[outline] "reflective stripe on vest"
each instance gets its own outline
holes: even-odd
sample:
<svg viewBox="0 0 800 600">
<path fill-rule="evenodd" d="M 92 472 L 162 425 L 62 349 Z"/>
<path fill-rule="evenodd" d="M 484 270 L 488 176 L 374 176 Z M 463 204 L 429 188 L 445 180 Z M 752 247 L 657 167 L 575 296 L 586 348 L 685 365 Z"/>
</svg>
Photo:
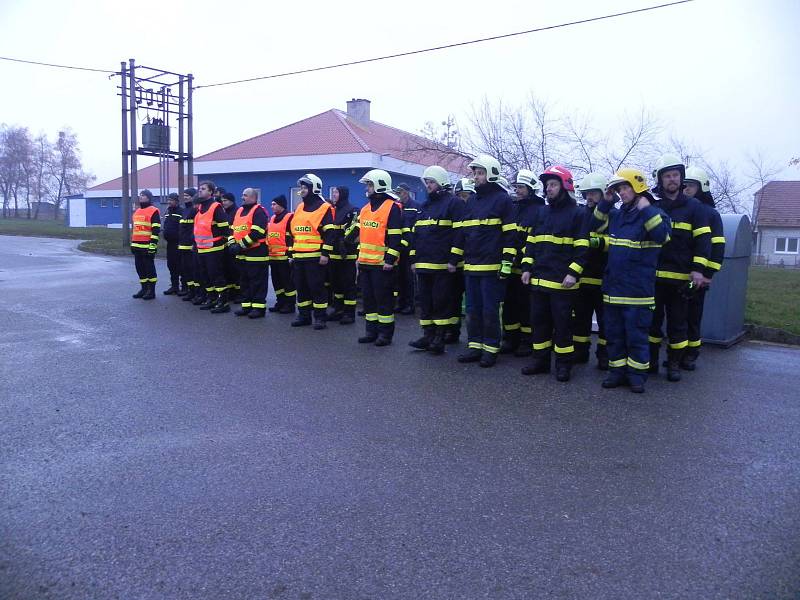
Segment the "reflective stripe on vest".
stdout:
<svg viewBox="0 0 800 600">
<path fill-rule="evenodd" d="M 376 211 L 372 211 L 369 202 L 362 208 L 359 214 L 359 235 L 360 239 L 358 259 L 358 263 L 375 265 L 383 263 L 386 250 L 386 234 L 390 212 L 395 203 L 387 198 Z"/>
<path fill-rule="evenodd" d="M 320 207 L 312 212 L 303 211 L 304 203 L 301 203 L 293 216 L 291 229 L 293 240 L 293 245 L 292 250 L 295 255 L 305 253 L 320 252 L 322 244 L 322 238 L 319 230 L 319 226 L 326 213 L 332 207 L 324 201 Z"/>
<path fill-rule="evenodd" d="M 254 213 L 259 210 L 264 210 L 259 204 L 255 204 L 246 216 L 242 216 L 245 206 L 239 207 L 234 217 L 233 226 L 233 236 L 236 241 L 239 242 L 249 235 L 252 230 Z M 262 239 L 250 244 L 246 247 L 249 249 L 255 248 L 267 242 L 263 237 Z"/>
<path fill-rule="evenodd" d="M 281 257 L 286 255 L 287 249 L 286 230 L 287 224 L 294 214 L 289 211 L 280 222 L 275 222 L 276 214 L 270 218 L 268 226 L 267 241 L 269 249 L 269 256 L 274 257 Z"/>
<path fill-rule="evenodd" d="M 149 244 L 151 242 L 152 228 L 152 218 L 154 214 L 159 212 L 157 208 L 153 206 L 149 206 L 146 208 L 140 208 L 135 211 L 132 216 L 133 226 L 131 234 L 131 243 L 145 243 Z"/>
<path fill-rule="evenodd" d="M 215 242 L 222 240 L 221 236 L 213 236 L 212 231 L 213 218 L 216 211 L 217 207 L 221 206 L 219 202 L 213 202 L 209 207 L 207 211 L 202 212 L 198 209 L 194 219 L 194 228 L 193 228 L 195 243 L 198 250 L 212 248 Z"/>
</svg>

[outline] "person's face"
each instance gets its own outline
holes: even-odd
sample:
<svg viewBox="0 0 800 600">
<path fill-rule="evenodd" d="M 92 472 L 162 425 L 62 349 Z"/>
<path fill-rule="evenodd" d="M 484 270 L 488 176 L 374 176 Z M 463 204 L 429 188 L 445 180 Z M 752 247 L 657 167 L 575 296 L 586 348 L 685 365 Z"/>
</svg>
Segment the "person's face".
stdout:
<svg viewBox="0 0 800 600">
<path fill-rule="evenodd" d="M 562 186 L 561 181 L 555 178 L 548 178 L 545 185 L 545 190 L 546 196 L 548 200 L 554 200 L 561 194 Z"/>
<path fill-rule="evenodd" d="M 402 204 L 406 204 L 410 198 L 410 194 L 407 190 L 400 188 L 399 193 L 399 199 Z"/>
<path fill-rule="evenodd" d="M 425 179 L 424 181 L 426 188 L 427 192 L 430 194 L 437 192 L 440 188 L 437 182 L 431 179 Z"/>
<path fill-rule="evenodd" d="M 527 185 L 521 184 L 515 184 L 514 186 L 515 192 L 517 197 L 522 199 L 527 198 L 530 194 L 530 190 Z"/>
<path fill-rule="evenodd" d="M 278 215 L 282 213 L 285 209 L 280 205 L 274 201 L 271 203 L 271 207 L 273 214 Z"/>
<path fill-rule="evenodd" d="M 182 196 L 183 202 L 191 202 L 192 200 L 192 196 L 184 192 Z"/>
<path fill-rule="evenodd" d="M 338 203 L 340 195 L 338 188 L 335 187 L 332 189 L 330 201 L 331 199 L 331 204 L 335 206 Z"/>
<path fill-rule="evenodd" d="M 139 203 L 142 204 L 150 202 L 149 198 L 145 195 L 140 195 L 138 198 Z"/>
<path fill-rule="evenodd" d="M 462 191 L 458 193 L 459 198 L 465 202 L 469 199 L 470 194 L 471 193 L 466 191 Z"/>
<path fill-rule="evenodd" d="M 213 194 L 214 197 L 219 200 L 221 198 L 222 194 L 222 193 L 218 188 Z"/>
<path fill-rule="evenodd" d="M 686 181 L 684 189 L 684 193 L 686 196 L 694 198 L 698 194 L 700 190 L 700 186 L 696 182 L 692 181 Z"/>
<path fill-rule="evenodd" d="M 168 206 L 171 208 L 176 208 L 178 205 L 178 200 L 176 199 L 169 198 L 168 201 Z"/>
<path fill-rule="evenodd" d="M 300 188 L 299 192 L 299 196 L 303 199 L 307 198 L 310 194 L 310 188 L 304 185 L 301 185 Z"/>
<path fill-rule="evenodd" d="M 599 190 L 590 190 L 583 194 L 588 206 L 596 206 L 603 198 L 603 193 Z"/>
<path fill-rule="evenodd" d="M 636 195 L 631 185 L 626 183 L 615 186 L 614 191 L 616 191 L 624 205 L 627 205 L 631 203 L 636 199 Z"/>
<path fill-rule="evenodd" d="M 476 186 L 484 185 L 487 181 L 487 173 L 485 169 L 481 167 L 474 167 L 473 170 L 473 176 Z"/>
<path fill-rule="evenodd" d="M 202 185 L 201 185 L 198 191 L 198 195 L 199 195 L 201 199 L 205 200 L 211 198 L 212 194 L 211 190 L 204 184 Z"/>
<path fill-rule="evenodd" d="M 253 204 L 256 202 L 256 198 L 254 194 L 243 194 L 242 199 L 243 203 L 248 204 Z"/>
<path fill-rule="evenodd" d="M 674 194 L 679 191 L 681 183 L 681 172 L 677 169 L 672 169 L 661 173 L 661 186 L 667 194 Z"/>
<path fill-rule="evenodd" d="M 367 197 L 373 195 L 375 190 L 374 185 L 372 182 L 367 182 L 365 185 L 365 193 Z"/>
</svg>

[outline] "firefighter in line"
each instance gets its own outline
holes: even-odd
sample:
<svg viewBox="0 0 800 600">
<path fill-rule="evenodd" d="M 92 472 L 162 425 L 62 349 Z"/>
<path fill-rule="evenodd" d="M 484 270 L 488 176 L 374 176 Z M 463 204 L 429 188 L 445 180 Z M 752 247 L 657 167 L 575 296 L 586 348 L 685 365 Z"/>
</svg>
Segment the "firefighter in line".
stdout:
<svg viewBox="0 0 800 600">
<path fill-rule="evenodd" d="M 409 256 L 411 231 L 419 215 L 419 206 L 411 197 L 411 190 L 409 184 L 401 183 L 394 190 L 402 209 L 402 229 L 403 233 L 401 255 L 394 271 L 396 279 L 397 303 L 395 312 L 404 315 L 412 315 L 415 311 L 416 289 L 415 278 L 411 268 L 412 263 Z"/>
<path fill-rule="evenodd" d="M 607 236 L 602 226 L 597 232 L 592 229 L 595 207 L 603 200 L 607 184 L 605 177 L 594 173 L 587 173 L 581 181 L 578 188 L 585 202 L 583 213 L 584 230 L 582 236 L 589 240 L 589 248 L 587 252 L 585 267 L 578 281 L 578 288 L 575 293 L 573 311 L 573 340 L 575 348 L 574 364 L 588 363 L 590 355 L 592 322 L 593 313 L 597 317 L 598 335 L 595 353 L 598 368 L 603 371 L 608 369 L 607 341 L 604 331 L 602 279 L 608 257 Z"/>
<path fill-rule="evenodd" d="M 272 283 L 276 299 L 276 304 L 269 308 L 269 312 L 284 314 L 294 314 L 296 293 L 293 281 L 289 249 L 292 244 L 290 225 L 293 214 L 287 210 L 288 201 L 285 195 L 279 195 L 271 201 L 272 216 L 269 218 L 267 240 L 269 255 L 269 264 Z"/>
<path fill-rule="evenodd" d="M 365 185 L 365 194 L 368 201 L 360 210 L 357 222 L 346 231 L 345 239 L 354 239 L 358 234 L 358 265 L 365 320 L 365 335 L 358 338 L 359 343 L 371 343 L 382 348 L 391 344 L 395 327 L 394 304 L 394 283 L 393 270 L 400 256 L 402 233 L 402 211 L 393 194 L 391 176 L 385 170 L 374 169 L 367 172 L 359 181 Z"/>
<path fill-rule="evenodd" d="M 161 226 L 159 209 L 152 204 L 153 194 L 147 189 L 141 191 L 138 197 L 139 208 L 134 211 L 132 218 L 132 223 L 130 248 L 134 256 L 136 271 L 139 277 L 140 289 L 137 293 L 133 294 L 133 298 L 151 300 L 155 298 L 155 289 L 157 278 L 155 259 Z"/>
<path fill-rule="evenodd" d="M 462 363 L 479 362 L 481 367 L 487 368 L 495 365 L 500 347 L 501 334 L 500 311 L 505 294 L 506 280 L 511 274 L 511 269 L 517 250 L 514 246 L 517 230 L 513 217 L 513 206 L 507 191 L 500 183 L 500 164 L 493 156 L 479 155 L 469 165 L 473 173 L 476 194 L 466 202 L 463 219 L 455 224 L 456 232 L 448 267 L 451 273 L 456 273 L 458 261 L 464 262 L 468 343 L 467 350 L 458 356 L 458 361 Z"/>
<path fill-rule="evenodd" d="M 199 306 L 201 310 L 208 310 L 213 313 L 218 314 L 231 311 L 228 301 L 228 285 L 225 278 L 224 263 L 224 257 L 230 228 L 227 216 L 221 204 L 214 199 L 215 185 L 210 181 L 204 181 L 199 184 L 198 196 L 200 203 L 194 219 L 194 236 L 202 275 L 201 279 L 205 282 L 207 295 L 205 302 Z"/>
<path fill-rule="evenodd" d="M 555 352 L 556 379 L 560 382 L 569 382 L 574 351 L 572 325 L 572 310 L 579 279 L 584 270 L 589 242 L 583 235 L 583 215 L 575 201 L 573 176 L 564 166 L 552 166 L 539 176 L 545 190 L 547 205 L 539 210 L 528 237 L 523 260 L 522 283 L 530 285 L 531 301 L 531 323 L 533 331 L 533 359 L 530 365 L 523 368 L 522 373 L 526 375 L 549 373 L 551 369 L 551 351 Z"/>
<path fill-rule="evenodd" d="M 335 227 L 330 204 L 321 197 L 322 187 L 322 180 L 311 172 L 298 179 L 299 193 L 302 200 L 293 215 L 290 226 L 293 243 L 291 256 L 294 282 L 297 293 L 298 316 L 291 324 L 292 328 L 311 325 L 313 308 L 313 328 L 318 331 L 326 328 L 326 314 L 328 306 L 328 293 L 325 285 L 329 256 L 332 251 Z"/>
<path fill-rule="evenodd" d="M 195 261 L 193 249 L 194 239 L 193 232 L 194 214 L 197 210 L 193 205 L 193 198 L 197 191 L 195 188 L 185 188 L 182 194 L 183 205 L 181 218 L 179 222 L 179 232 L 178 249 L 181 266 L 181 270 L 183 281 L 181 288 L 178 294 L 185 301 L 192 301 L 196 292 L 197 285 L 194 266 Z"/>
<path fill-rule="evenodd" d="M 194 222 L 203 200 L 198 190 L 194 195 L 192 199 L 192 230 L 194 275 L 195 281 L 195 294 L 192 300 L 193 306 L 200 306 L 204 305 L 214 292 L 213 288 L 209 288 L 209 284 L 207 278 L 203 265 L 203 258 L 199 252 L 195 242 L 194 227 Z"/>
<path fill-rule="evenodd" d="M 268 252 L 267 239 L 268 215 L 259 202 L 257 191 L 252 188 L 245 188 L 242 197 L 242 206 L 237 209 L 232 226 L 232 234 L 228 239 L 229 252 L 238 262 L 236 270 L 239 274 L 242 291 L 241 308 L 234 312 L 238 316 L 247 316 L 252 319 L 265 317 L 266 307 L 268 269 Z"/>
<path fill-rule="evenodd" d="M 644 175 L 639 170 L 622 168 L 610 179 L 605 197 L 593 210 L 590 226 L 593 231 L 607 235 L 608 247 L 608 258 L 602 285 L 605 328 L 608 344 L 609 373 L 601 384 L 605 389 L 627 385 L 633 393 L 643 393 L 649 369 L 649 353 L 648 334 L 654 311 L 656 270 L 662 246 L 670 241 L 670 223 L 667 215 L 654 206 Z M 613 208 L 618 196 L 622 203 L 618 210 Z"/>
<path fill-rule="evenodd" d="M 179 250 L 179 235 L 180 223 L 183 217 L 183 212 L 179 204 L 179 195 L 176 193 L 170 193 L 167 202 L 167 210 L 162 225 L 162 231 L 164 239 L 167 245 L 167 265 L 170 275 L 170 279 L 171 283 L 170 287 L 162 292 L 165 295 L 177 295 L 185 284 L 185 278 L 183 286 L 181 284 L 181 260 Z"/>
<path fill-rule="evenodd" d="M 452 296 L 452 305 L 449 312 L 453 324 L 449 326 L 445 335 L 444 340 L 446 345 L 455 345 L 460 343 L 460 337 L 465 306 L 465 295 L 464 264 L 463 260 L 459 260 L 456 264 L 456 271 L 454 274 L 454 292 Z M 462 178 L 454 185 L 454 193 L 461 201 L 465 203 L 475 195 L 474 181 L 469 178 Z"/>
<path fill-rule="evenodd" d="M 681 369 L 691 371 L 695 370 L 701 344 L 700 328 L 703 314 L 705 296 L 714 275 L 721 269 L 724 258 L 725 248 L 725 240 L 720 213 L 715 208 L 715 204 L 710 191 L 710 185 L 708 175 L 702 169 L 695 167 L 687 167 L 686 172 L 684 191 L 685 195 L 699 200 L 707 213 L 709 221 L 711 241 L 711 247 L 709 259 L 703 274 L 705 279 L 704 284 L 689 298 L 688 317 L 688 345 L 680 363 Z"/>
<path fill-rule="evenodd" d="M 670 218 L 672 230 L 670 242 L 661 251 L 656 275 L 655 310 L 650 333 L 650 373 L 657 374 L 659 370 L 659 353 L 663 335 L 662 325 L 666 316 L 666 325 L 669 342 L 667 352 L 667 379 L 671 382 L 681 381 L 680 365 L 688 345 L 688 316 L 689 296 L 705 284 L 704 270 L 708 267 L 711 248 L 711 231 L 708 214 L 699 200 L 687 196 L 682 192 L 685 176 L 685 166 L 679 157 L 667 154 L 661 157 L 654 172 L 657 181 L 655 205 Z"/>
<path fill-rule="evenodd" d="M 356 266 L 357 252 L 357 245 L 350 241 L 345 241 L 345 230 L 358 218 L 358 209 L 349 202 L 349 188 L 342 186 L 332 187 L 331 196 L 335 229 L 332 243 L 334 250 L 330 255 L 329 271 L 333 295 L 333 312 L 327 316 L 327 321 L 338 321 L 341 325 L 354 324 L 355 316 L 357 300 Z"/>
<path fill-rule="evenodd" d="M 241 288 L 239 280 L 239 264 L 234 255 L 230 252 L 226 251 L 224 255 L 224 264 L 225 276 L 230 300 L 236 303 L 241 302 Z M 238 208 L 234 194 L 230 192 L 223 192 L 220 196 L 220 201 L 226 214 L 230 228 L 232 226 Z"/>
<path fill-rule="evenodd" d="M 539 210 L 544 204 L 544 200 L 541 196 L 542 186 L 532 171 L 522 168 L 517 174 L 514 185 L 515 194 L 512 198 L 514 209 L 514 218 L 517 228 L 515 247 L 517 251 L 512 268 L 512 275 L 508 280 L 505 298 L 503 305 L 503 341 L 500 348 L 500 354 L 512 353 L 517 357 L 529 357 L 532 353 L 532 333 L 530 319 L 530 295 L 528 289 L 521 282 L 521 261 L 530 225 L 535 222 Z"/>
<path fill-rule="evenodd" d="M 458 290 L 456 282 L 457 274 L 449 272 L 447 267 L 454 238 L 454 224 L 462 220 L 465 207 L 463 202 L 452 193 L 447 171 L 440 166 L 431 166 L 425 169 L 422 179 L 427 191 L 427 200 L 420 206 L 417 219 L 412 227 L 410 242 L 409 258 L 412 262 L 411 267 L 417 278 L 420 310 L 420 324 L 423 333 L 422 337 L 408 344 L 415 349 L 428 351 L 436 355 L 444 353 L 446 336 L 460 320 L 460 316 L 453 315 L 454 296 L 458 295 L 459 313 L 461 294 Z"/>
</svg>

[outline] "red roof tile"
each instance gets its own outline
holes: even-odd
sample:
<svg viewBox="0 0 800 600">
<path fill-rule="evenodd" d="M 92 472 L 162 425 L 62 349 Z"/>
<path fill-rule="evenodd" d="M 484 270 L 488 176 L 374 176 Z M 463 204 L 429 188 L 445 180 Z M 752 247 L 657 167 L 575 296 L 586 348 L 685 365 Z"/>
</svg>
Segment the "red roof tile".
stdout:
<svg viewBox="0 0 800 600">
<path fill-rule="evenodd" d="M 755 194 L 756 218 L 756 227 L 762 226 L 785 227 L 800 227 L 800 181 L 770 181 Z"/>
<path fill-rule="evenodd" d="M 401 130 L 373 121 L 367 125 L 357 122 L 341 111 L 333 109 L 292 124 L 215 151 L 197 158 L 197 162 L 217 160 L 231 160 L 278 157 L 371 152 L 422 165 L 438 164 L 453 172 L 464 172 L 470 159 L 440 144 Z"/>
<path fill-rule="evenodd" d="M 137 170 L 139 191 L 146 188 L 156 193 L 160 186 L 159 168 L 158 163 Z M 118 178 L 99 184 L 86 190 L 90 192 L 108 190 L 120 190 L 122 187 L 122 177 Z M 177 188 L 178 176 L 178 167 L 177 162 L 170 161 L 169 166 L 169 188 Z M 197 182 L 196 175 L 193 182 L 195 186 Z"/>
</svg>

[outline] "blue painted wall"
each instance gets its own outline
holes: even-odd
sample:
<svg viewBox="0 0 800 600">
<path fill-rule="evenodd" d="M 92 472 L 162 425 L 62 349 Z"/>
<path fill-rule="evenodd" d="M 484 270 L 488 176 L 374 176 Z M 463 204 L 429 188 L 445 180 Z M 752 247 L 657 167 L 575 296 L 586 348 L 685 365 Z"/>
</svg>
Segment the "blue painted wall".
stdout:
<svg viewBox="0 0 800 600">
<path fill-rule="evenodd" d="M 307 171 L 283 171 L 281 172 L 260 172 L 227 174 L 221 173 L 198 176 L 199 181 L 210 180 L 235 195 L 239 204 L 243 190 L 248 187 L 261 189 L 261 203 L 268 209 L 273 198 L 281 194 L 289 198 L 291 188 L 297 187 L 297 180 Z M 357 182 L 368 169 L 330 169 L 313 172 L 323 180 L 323 197 L 329 200 L 331 187 L 341 185 L 349 187 L 351 204 L 361 206 L 366 202 L 364 185 Z M 416 195 L 417 202 L 425 199 L 425 191 L 420 178 L 391 172 L 393 187 L 405 182 Z M 295 197 L 290 207 L 296 205 L 300 199 Z"/>
</svg>

